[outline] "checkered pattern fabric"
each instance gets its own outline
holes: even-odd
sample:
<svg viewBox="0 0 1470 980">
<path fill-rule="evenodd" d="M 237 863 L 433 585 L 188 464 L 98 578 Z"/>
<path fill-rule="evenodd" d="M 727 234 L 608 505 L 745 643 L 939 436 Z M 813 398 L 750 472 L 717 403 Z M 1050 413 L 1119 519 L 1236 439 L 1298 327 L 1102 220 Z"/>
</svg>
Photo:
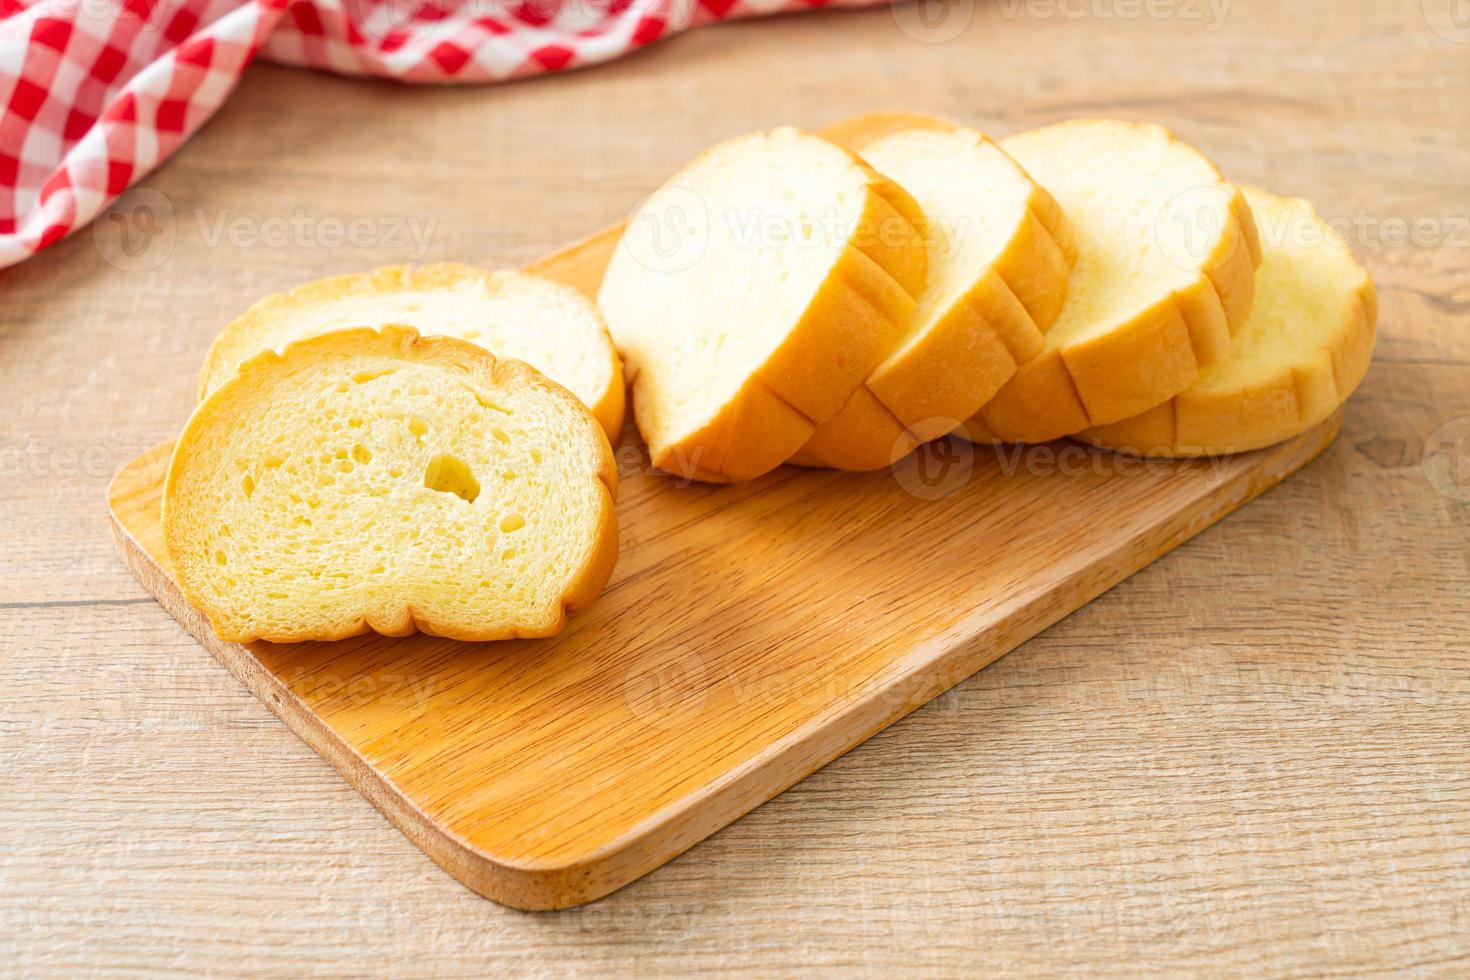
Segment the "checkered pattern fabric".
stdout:
<svg viewBox="0 0 1470 980">
<path fill-rule="evenodd" d="M 498 81 L 603 62 L 669 35 L 709 21 L 821 7 L 866 5 L 882 0 L 0 0 L 0 266 L 12 265 L 88 222 L 110 201 L 165 158 L 218 109 L 256 53 L 271 60 L 336 72 L 428 83 Z"/>
</svg>

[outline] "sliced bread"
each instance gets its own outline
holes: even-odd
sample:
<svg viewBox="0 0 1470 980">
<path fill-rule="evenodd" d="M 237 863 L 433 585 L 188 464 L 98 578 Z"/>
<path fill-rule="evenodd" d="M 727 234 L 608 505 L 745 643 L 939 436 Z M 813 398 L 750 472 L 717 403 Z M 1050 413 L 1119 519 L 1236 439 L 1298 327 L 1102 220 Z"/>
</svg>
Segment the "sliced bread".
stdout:
<svg viewBox="0 0 1470 980">
<path fill-rule="evenodd" d="M 858 149 L 868 163 L 912 193 L 928 220 L 929 272 L 916 309 L 897 348 L 879 365 L 836 416 L 821 424 L 793 462 L 855 470 L 884 468 L 919 444 L 947 433 L 987 402 L 1021 365 L 1041 353 L 1043 336 L 1062 306 L 1075 253 L 1069 224 L 1054 200 L 990 139 L 973 129 L 937 129 L 932 127 L 894 132 Z"/>
<path fill-rule="evenodd" d="M 1214 455 L 1259 448 L 1291 438 L 1329 417 L 1346 401 L 1367 371 L 1375 338 L 1377 303 L 1372 281 L 1346 244 L 1304 200 L 1278 197 L 1250 187 L 1243 189 L 1263 238 L 1263 260 L 1256 277 L 1255 300 L 1227 358 L 1205 369 L 1191 386 L 1165 403 L 1130 419 L 1085 430 L 1080 438 L 1104 447 L 1162 456 Z"/>
<path fill-rule="evenodd" d="M 262 299 L 225 328 L 207 353 L 200 383 L 200 400 L 233 376 L 242 362 L 265 349 L 280 350 L 295 340 L 348 327 L 411 324 L 424 335 L 443 335 L 471 341 L 499 355 L 525 361 L 571 391 L 590 409 L 612 441 L 616 442 L 623 422 L 625 393 L 621 367 L 599 310 L 574 288 L 539 276 L 508 270 L 490 272 L 454 262 L 413 268 L 399 266 L 317 280 Z"/>
<path fill-rule="evenodd" d="M 1255 226 L 1242 194 L 1202 154 L 1160 126 L 1104 120 L 1077 120 L 1018 134 L 1000 144 L 1058 201 L 1071 223 L 1078 252 L 1066 302 L 1047 335 L 1042 352 L 1028 363 L 965 426 L 975 441 L 1041 442 L 1137 415 L 1185 389 L 1205 367 L 1228 355 L 1232 335 L 1249 311 L 1260 253 Z"/>
<path fill-rule="evenodd" d="M 182 590 L 225 640 L 334 640 L 372 630 L 392 636 L 421 631 L 468 641 L 547 636 L 562 630 L 567 612 L 587 604 L 603 589 L 616 559 L 615 466 L 606 436 L 582 403 L 522 361 L 498 359 L 473 343 L 446 337 L 422 338 L 411 328 L 390 326 L 378 331 L 362 328 L 314 336 L 250 359 L 197 407 L 176 444 L 165 480 L 162 519 L 166 547 Z"/>
<path fill-rule="evenodd" d="M 923 214 L 908 194 L 847 150 L 810 134 L 787 128 L 734 138 L 711 148 L 677 173 L 635 211 L 613 253 L 598 299 L 632 382 L 635 418 L 657 467 L 693 479 L 725 481 L 752 479 L 785 462 L 810 439 L 818 424 L 834 416 L 897 343 L 926 279 Z"/>
</svg>

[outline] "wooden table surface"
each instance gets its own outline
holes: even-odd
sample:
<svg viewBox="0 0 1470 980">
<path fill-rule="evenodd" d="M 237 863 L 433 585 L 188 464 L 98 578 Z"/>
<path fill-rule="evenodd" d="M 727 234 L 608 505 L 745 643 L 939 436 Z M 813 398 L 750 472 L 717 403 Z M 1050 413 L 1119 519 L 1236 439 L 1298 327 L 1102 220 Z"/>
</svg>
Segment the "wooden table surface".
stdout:
<svg viewBox="0 0 1470 980">
<path fill-rule="evenodd" d="M 109 220 L 0 275 L 0 527 L 0 973 L 278 971 L 296 974 L 746 970 L 1124 972 L 1360 974 L 1393 967 L 1449 976 L 1470 970 L 1470 102 L 1470 30 L 1454 31 L 1447 0 L 1346 0 L 1316 3 L 1089 0 L 951 0 L 948 21 L 904 28 L 889 9 L 785 18 L 702 29 L 605 68 L 501 87 L 420 90 L 257 65 L 216 120 L 142 186 L 165 221 L 126 252 Z M 1379 353 L 1334 447 L 1308 469 L 986 670 L 659 871 L 596 905 L 557 914 L 520 914 L 476 897 L 431 863 L 186 635 L 125 571 L 108 535 L 102 492 L 117 465 L 176 432 L 192 405 L 196 367 L 213 333 L 255 297 L 319 275 L 424 259 L 516 265 L 614 219 L 684 159 L 717 137 L 781 123 L 810 125 L 883 106 L 941 113 L 1000 134 L 1081 114 L 1160 120 L 1207 150 L 1231 176 L 1311 198 L 1342 226 L 1380 285 Z"/>
</svg>

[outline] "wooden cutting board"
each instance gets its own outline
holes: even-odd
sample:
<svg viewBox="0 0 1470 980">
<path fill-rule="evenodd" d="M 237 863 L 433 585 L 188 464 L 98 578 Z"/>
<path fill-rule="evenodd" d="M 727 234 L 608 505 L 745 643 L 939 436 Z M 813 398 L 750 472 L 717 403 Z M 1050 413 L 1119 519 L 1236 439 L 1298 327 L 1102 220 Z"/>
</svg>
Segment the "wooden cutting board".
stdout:
<svg viewBox="0 0 1470 980">
<path fill-rule="evenodd" d="M 596 899 L 660 865 L 1048 626 L 1304 465 L 1332 442 L 1338 418 L 1286 445 L 1226 460 L 1147 465 L 1072 446 L 997 451 L 957 445 L 949 455 L 929 451 L 890 472 L 858 476 L 784 468 L 748 486 L 685 486 L 640 467 L 626 467 L 619 498 L 622 555 L 606 594 L 556 639 L 468 645 L 424 636 L 396 639 L 368 636 L 332 643 L 238 645 L 219 641 L 172 581 L 159 526 L 160 484 L 171 446 L 163 445 L 123 467 L 109 490 L 109 504 L 119 548 L 143 584 L 216 657 L 439 864 L 480 894 L 520 908 L 560 908 Z"/>
<path fill-rule="evenodd" d="M 555 639 L 472 645 L 425 636 L 286 645 L 222 643 L 173 582 L 159 524 L 160 487 L 171 445 L 160 446 L 122 467 L 108 491 L 117 546 L 141 582 L 206 648 L 432 858 L 472 890 L 526 910 L 562 908 L 596 899 L 649 872 L 1000 656 L 1306 464 L 1335 438 L 1339 417 L 1286 444 L 1235 458 L 1178 463 L 1146 462 L 1068 444 L 994 450 L 943 440 L 885 472 L 860 475 L 783 468 L 754 483 L 736 486 L 683 485 L 650 469 L 635 432 L 619 448 L 621 555 L 607 592 Z M 610 228 L 536 264 L 535 269 L 594 292 L 618 232 Z M 895 116 L 847 121 L 843 133 L 893 126 Z"/>
</svg>

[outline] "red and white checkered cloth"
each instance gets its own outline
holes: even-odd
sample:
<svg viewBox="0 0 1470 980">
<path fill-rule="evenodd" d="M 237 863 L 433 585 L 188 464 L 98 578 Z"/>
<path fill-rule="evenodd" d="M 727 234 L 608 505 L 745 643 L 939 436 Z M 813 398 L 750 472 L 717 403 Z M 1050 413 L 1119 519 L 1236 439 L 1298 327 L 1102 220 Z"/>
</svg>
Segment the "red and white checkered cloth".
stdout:
<svg viewBox="0 0 1470 980">
<path fill-rule="evenodd" d="M 432 83 L 497 81 L 603 62 L 664 37 L 713 20 L 832 6 L 861 6 L 882 0 L 0 0 L 0 229 L 0 267 L 17 263 L 91 220 L 110 201 L 169 155 L 217 110 L 257 52 L 270 60 L 342 73 Z"/>
</svg>

